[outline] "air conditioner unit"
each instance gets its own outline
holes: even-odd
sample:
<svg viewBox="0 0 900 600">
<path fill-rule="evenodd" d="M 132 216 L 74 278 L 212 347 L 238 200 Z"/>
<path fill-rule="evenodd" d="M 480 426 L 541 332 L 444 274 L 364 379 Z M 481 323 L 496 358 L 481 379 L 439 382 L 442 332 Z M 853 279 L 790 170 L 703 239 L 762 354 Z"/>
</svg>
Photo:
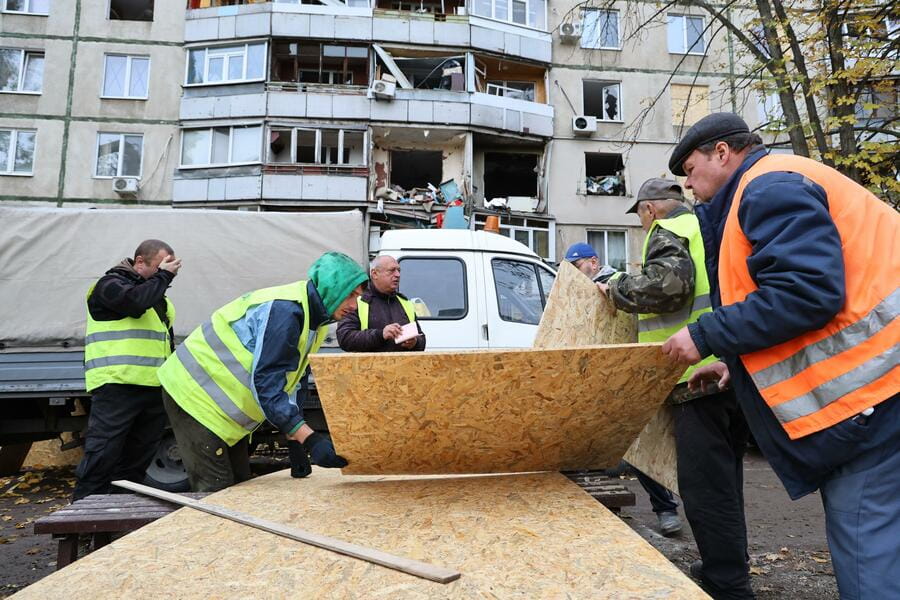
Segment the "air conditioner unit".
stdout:
<svg viewBox="0 0 900 600">
<path fill-rule="evenodd" d="M 117 177 L 112 179 L 112 185 L 113 191 L 122 196 L 135 196 L 139 189 L 139 180 L 135 178 Z"/>
<path fill-rule="evenodd" d="M 371 94 L 377 98 L 386 99 L 393 99 L 396 91 L 396 83 L 383 80 L 377 80 L 372 83 Z"/>
<path fill-rule="evenodd" d="M 561 43 L 566 44 L 572 44 L 576 43 L 580 40 L 582 32 L 582 26 L 580 22 L 567 22 L 560 25 L 559 34 Z"/>
<path fill-rule="evenodd" d="M 582 115 L 573 116 L 572 124 L 573 132 L 577 135 L 584 135 L 588 136 L 596 132 L 597 126 L 597 118 L 593 116 Z"/>
</svg>

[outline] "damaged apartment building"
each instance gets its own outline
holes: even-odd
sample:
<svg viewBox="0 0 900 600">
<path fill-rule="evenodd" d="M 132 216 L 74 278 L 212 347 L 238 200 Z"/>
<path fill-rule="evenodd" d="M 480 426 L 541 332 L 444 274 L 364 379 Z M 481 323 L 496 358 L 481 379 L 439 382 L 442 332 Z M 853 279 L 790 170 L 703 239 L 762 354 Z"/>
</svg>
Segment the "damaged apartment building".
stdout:
<svg viewBox="0 0 900 600">
<path fill-rule="evenodd" d="M 386 228 L 435 226 L 448 204 L 466 204 L 474 227 L 483 226 L 485 214 L 500 214 L 503 232 L 528 244 L 546 259 L 555 257 L 553 219 L 548 212 L 547 143 L 553 134 L 553 112 L 548 91 L 551 45 L 545 0 L 415 0 L 325 0 L 321 3 L 189 0 L 184 37 L 186 58 L 180 116 L 182 130 L 173 190 L 175 206 L 288 210 L 335 210 L 358 207 L 366 211 L 373 231 Z"/>
</svg>

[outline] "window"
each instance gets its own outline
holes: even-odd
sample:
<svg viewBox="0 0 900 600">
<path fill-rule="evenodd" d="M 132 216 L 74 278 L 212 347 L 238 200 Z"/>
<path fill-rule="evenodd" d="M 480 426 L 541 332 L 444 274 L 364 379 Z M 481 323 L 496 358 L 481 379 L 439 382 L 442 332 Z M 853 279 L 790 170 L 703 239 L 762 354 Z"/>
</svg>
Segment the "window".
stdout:
<svg viewBox="0 0 900 600">
<path fill-rule="evenodd" d="M 587 231 L 587 242 L 598 252 L 600 261 L 602 265 L 608 265 L 619 271 L 625 271 L 627 266 L 627 255 L 626 232 L 621 230 L 599 230 L 599 231 Z"/>
<path fill-rule="evenodd" d="M 539 156 L 534 154 L 502 153 L 486 152 L 484 156 L 484 198 L 488 200 L 501 197 L 506 198 L 513 196 L 519 196 L 533 198 L 537 197 L 538 180 L 537 169 Z"/>
<path fill-rule="evenodd" d="M 40 52 L 9 48 L 0 48 L 0 91 L 28 93 L 41 93 L 42 85 L 44 61 L 44 53 Z"/>
<path fill-rule="evenodd" d="M 876 127 L 891 123 L 898 116 L 898 88 L 894 85 L 890 86 L 882 85 L 874 88 L 870 86 L 864 87 L 860 92 L 855 104 L 855 115 L 861 125 Z"/>
<path fill-rule="evenodd" d="M 535 101 L 535 92 L 536 86 L 534 82 L 509 81 L 501 80 L 492 80 L 487 83 L 487 93 L 493 95 L 530 101 Z"/>
<path fill-rule="evenodd" d="M 364 166 L 366 162 L 365 132 L 356 130 L 295 128 L 273 126 L 269 133 L 268 163 L 289 163 Z"/>
<path fill-rule="evenodd" d="M 474 0 L 472 7 L 473 14 L 480 16 L 527 26 L 539 29 L 546 29 L 546 0 Z"/>
<path fill-rule="evenodd" d="M 670 53 L 681 54 L 704 54 L 706 50 L 704 36 L 704 18 L 699 16 L 675 15 L 669 14 L 668 19 L 668 49 Z"/>
<path fill-rule="evenodd" d="M 760 126 L 773 125 L 778 125 L 783 119 L 783 111 L 781 106 L 779 94 L 777 91 L 764 94 L 760 93 L 757 97 L 757 115 Z"/>
<path fill-rule="evenodd" d="M 154 15 L 154 0 L 109 0 L 109 20 L 153 21 Z"/>
<path fill-rule="evenodd" d="M 368 81 L 368 48 L 364 46 L 353 46 L 313 43 L 302 43 L 278 40 L 273 43 L 271 74 L 271 81 L 340 85 L 366 85 Z"/>
<path fill-rule="evenodd" d="M 187 129 L 183 131 L 182 139 L 181 166 L 211 166 L 260 162 L 260 139 L 262 128 L 259 124 L 251 126 L 241 126 L 219 127 L 203 129 Z"/>
<path fill-rule="evenodd" d="M 119 98 L 146 99 L 148 95 L 148 87 L 150 60 L 147 56 L 137 56 L 106 54 L 103 86 L 101 97 L 108 98 Z"/>
<path fill-rule="evenodd" d="M 0 129 L 0 174 L 9 175 L 31 175 L 33 171 L 36 131 L 30 130 Z"/>
<path fill-rule="evenodd" d="M 467 314 L 467 284 L 464 262 L 455 258 L 426 258 L 403 258 L 399 261 L 402 271 L 400 291 L 416 305 L 418 316 L 423 319 L 463 319 Z"/>
<path fill-rule="evenodd" d="M 6 12 L 14 12 L 37 15 L 48 15 L 50 0 L 0 0 L 3 4 L 3 10 Z"/>
<path fill-rule="evenodd" d="M 500 233 L 517 241 L 527 246 L 542 258 L 551 260 L 551 248 L 550 244 L 553 232 L 548 221 L 530 218 L 517 217 L 500 214 Z M 477 212 L 474 216 L 474 230 L 484 230 L 485 219 L 488 215 Z"/>
<path fill-rule="evenodd" d="M 612 82 L 588 80 L 583 80 L 583 106 L 584 114 L 594 116 L 599 120 L 608 121 L 623 121 L 620 114 L 621 106 L 621 85 L 617 82 Z"/>
<path fill-rule="evenodd" d="M 142 170 L 142 160 L 143 136 L 139 134 L 102 133 L 98 137 L 95 177 L 140 177 Z"/>
<path fill-rule="evenodd" d="M 266 44 L 262 42 L 231 46 L 222 46 L 206 48 L 194 48 L 188 50 L 186 85 L 198 84 L 229 83 L 244 81 L 262 80 L 264 76 L 266 58 L 265 54 Z"/>
<path fill-rule="evenodd" d="M 591 49 L 619 49 L 619 11 L 611 10 L 585 9 L 582 13 L 582 26 L 581 47 Z"/>
<path fill-rule="evenodd" d="M 694 86 L 682 84 L 671 84 L 670 88 L 673 126 L 677 128 L 684 127 L 689 127 L 710 113 L 709 105 L 709 86 Z"/>
<path fill-rule="evenodd" d="M 500 316 L 502 320 L 511 322 L 538 325 L 551 288 L 543 289 L 545 285 L 552 282 L 549 273 L 538 276 L 538 269 L 543 269 L 530 262 L 503 259 L 492 259 L 492 268 Z"/>
<path fill-rule="evenodd" d="M 442 182 L 443 164 L 443 151 L 427 151 L 423 150 L 413 151 L 390 150 L 390 184 L 399 186 L 405 190 L 416 188 L 427 188 L 429 183 L 437 186 Z"/>
<path fill-rule="evenodd" d="M 585 193 L 589 195 L 624 196 L 626 192 L 623 158 L 620 154 L 585 153 L 585 164 L 586 182 Z"/>
</svg>

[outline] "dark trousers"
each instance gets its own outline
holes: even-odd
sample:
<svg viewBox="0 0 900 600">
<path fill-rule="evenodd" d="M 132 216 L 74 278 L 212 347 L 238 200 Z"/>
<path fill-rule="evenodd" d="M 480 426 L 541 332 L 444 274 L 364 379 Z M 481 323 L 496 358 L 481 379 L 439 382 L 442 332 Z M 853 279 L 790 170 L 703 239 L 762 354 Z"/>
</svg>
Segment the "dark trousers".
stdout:
<svg viewBox="0 0 900 600">
<path fill-rule="evenodd" d="M 743 456 L 749 433 L 748 428 L 732 390 L 692 400 L 675 406 L 676 445 L 678 460 L 678 481 L 685 514 L 691 526 L 703 564 L 704 582 L 715 599 L 752 598 L 753 594 L 750 584 L 743 496 Z"/>
<path fill-rule="evenodd" d="M 654 513 L 673 512 L 677 510 L 678 505 L 671 491 L 648 476 L 631 465 L 631 467 L 635 472 L 637 479 L 648 495 Z"/>
<path fill-rule="evenodd" d="M 166 418 L 159 387 L 118 384 L 105 384 L 93 392 L 91 407 L 85 440 L 84 455 L 76 470 L 77 483 L 73 493 L 73 501 L 92 494 L 104 494 L 112 492 L 110 481 L 121 479 L 142 483 L 147 468 L 155 454 L 165 428 Z"/>
<path fill-rule="evenodd" d="M 187 471 L 192 492 L 215 492 L 250 478 L 248 438 L 244 437 L 237 443 L 231 447 L 180 407 L 168 394 L 163 392 L 164 403 L 183 463 Z"/>
</svg>

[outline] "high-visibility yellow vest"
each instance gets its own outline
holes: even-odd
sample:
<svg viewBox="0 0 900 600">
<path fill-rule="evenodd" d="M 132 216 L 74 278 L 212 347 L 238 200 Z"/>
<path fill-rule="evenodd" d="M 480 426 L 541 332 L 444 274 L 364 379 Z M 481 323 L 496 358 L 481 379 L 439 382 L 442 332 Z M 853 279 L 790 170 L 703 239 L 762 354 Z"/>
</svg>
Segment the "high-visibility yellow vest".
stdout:
<svg viewBox="0 0 900 600">
<path fill-rule="evenodd" d="M 695 272 L 694 296 L 692 302 L 676 313 L 658 314 L 638 314 L 638 342 L 664 342 L 683 327 L 696 321 L 702 313 L 711 312 L 710 287 L 705 264 L 705 251 L 697 217 L 691 213 L 685 213 L 670 219 L 661 219 L 653 222 L 645 240 L 643 250 L 643 263 L 647 262 L 647 252 L 650 238 L 656 228 L 661 227 L 689 241 L 689 249 Z M 678 382 L 686 382 L 695 368 L 719 360 L 714 356 L 710 356 L 699 363 L 688 368 Z"/>
<path fill-rule="evenodd" d="M 360 323 L 360 329 L 365 330 L 369 328 L 369 303 L 365 302 L 361 297 L 357 297 L 357 306 Z M 403 308 L 410 324 L 416 321 L 416 313 L 414 303 L 397 295 L 396 298 Z"/>
<path fill-rule="evenodd" d="M 183 409 L 230 446 L 254 431 L 266 418 L 255 394 L 252 379 L 253 353 L 244 346 L 231 326 L 245 316 L 251 308 L 275 300 L 288 300 L 300 304 L 303 310 L 303 324 L 297 347 L 301 357 L 295 370 L 287 373 L 283 390 L 290 395 L 295 391 L 308 364 L 308 354 L 316 352 L 323 342 L 328 328 L 324 324 L 317 329 L 311 348 L 307 348 L 310 332 L 310 315 L 306 280 L 290 284 L 263 289 L 248 293 L 215 311 L 209 320 L 193 331 L 159 370 L 159 379 L 166 391 Z"/>
<path fill-rule="evenodd" d="M 90 392 L 107 383 L 126 384 L 158 387 L 160 383 L 157 374 L 159 368 L 171 353 L 171 344 L 169 329 L 152 306 L 138 318 L 125 317 L 121 319 L 109 321 L 98 321 L 93 319 L 88 308 L 87 315 L 84 355 L 85 382 L 86 390 Z M 170 325 L 174 325 L 175 311 L 173 304 L 166 297 L 166 315 Z M 89 299 L 94 289 L 92 284 L 85 299 Z"/>
</svg>

